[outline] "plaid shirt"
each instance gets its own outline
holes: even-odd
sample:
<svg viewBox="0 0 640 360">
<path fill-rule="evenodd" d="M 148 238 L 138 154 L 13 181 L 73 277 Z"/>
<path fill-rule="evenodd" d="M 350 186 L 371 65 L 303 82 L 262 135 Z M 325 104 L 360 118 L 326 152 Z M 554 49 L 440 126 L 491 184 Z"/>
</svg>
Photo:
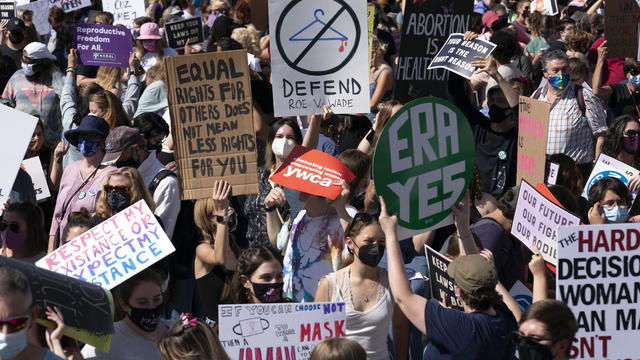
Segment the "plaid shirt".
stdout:
<svg viewBox="0 0 640 360">
<path fill-rule="evenodd" d="M 595 149 L 595 138 L 608 130 L 606 123 L 606 113 L 596 96 L 588 88 L 583 88 L 583 95 L 586 108 L 585 114 L 583 118 L 576 96 L 575 84 L 571 81 L 569 86 L 557 96 L 554 102 L 550 103 L 547 97 L 547 85 L 542 90 L 538 99 L 551 104 L 547 150 L 548 155 L 559 153 L 565 154 L 572 158 L 578 164 L 588 163 L 594 161 Z"/>
</svg>

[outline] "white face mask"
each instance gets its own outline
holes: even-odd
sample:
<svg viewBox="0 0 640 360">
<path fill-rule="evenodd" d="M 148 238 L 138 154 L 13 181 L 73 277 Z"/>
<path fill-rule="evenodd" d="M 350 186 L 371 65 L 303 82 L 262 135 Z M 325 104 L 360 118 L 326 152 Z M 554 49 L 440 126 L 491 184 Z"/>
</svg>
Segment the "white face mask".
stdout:
<svg viewBox="0 0 640 360">
<path fill-rule="evenodd" d="M 23 71 L 26 76 L 32 76 L 36 73 L 35 72 L 33 69 L 33 68 L 35 64 L 25 64 L 23 61 L 22 63 L 22 67 Z"/>
<path fill-rule="evenodd" d="M 275 138 L 272 144 L 272 151 L 276 157 L 282 160 L 286 159 L 290 153 L 296 145 L 293 140 L 284 138 Z"/>
<path fill-rule="evenodd" d="M 7 359 L 14 358 L 24 350 L 27 344 L 27 326 L 25 328 L 19 331 L 5 335 L 0 332 L 0 358 Z"/>
</svg>

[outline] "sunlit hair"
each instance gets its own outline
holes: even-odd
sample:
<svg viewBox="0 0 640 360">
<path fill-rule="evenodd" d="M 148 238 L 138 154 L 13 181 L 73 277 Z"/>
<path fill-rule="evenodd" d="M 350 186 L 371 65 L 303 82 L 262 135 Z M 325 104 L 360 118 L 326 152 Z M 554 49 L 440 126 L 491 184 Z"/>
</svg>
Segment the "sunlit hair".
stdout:
<svg viewBox="0 0 640 360">
<path fill-rule="evenodd" d="M 123 73 L 122 68 L 109 66 L 100 66 L 97 73 L 96 79 L 96 83 L 106 90 L 116 89 L 120 92 L 122 89 L 121 81 Z"/>
<path fill-rule="evenodd" d="M 367 360 L 366 353 L 363 347 L 355 341 L 344 338 L 329 338 L 318 343 L 315 347 L 311 355 L 310 360 Z"/>
<path fill-rule="evenodd" d="M 242 44 L 245 49 L 250 53 L 256 56 L 260 55 L 260 47 L 256 28 L 252 25 L 248 25 L 244 27 L 237 28 L 232 31 L 231 38 L 237 41 Z"/>
<path fill-rule="evenodd" d="M 131 121 L 125 112 L 121 102 L 114 94 L 109 91 L 104 91 L 93 94 L 90 99 L 90 102 L 94 102 L 98 107 L 104 111 L 104 113 L 101 117 L 109 124 L 110 130 L 120 126 L 131 126 Z"/>
<path fill-rule="evenodd" d="M 194 221 L 196 225 L 200 230 L 204 240 L 213 246 L 216 229 L 216 223 L 211 220 L 214 215 L 215 206 L 213 198 L 207 198 L 203 199 L 198 199 L 194 206 Z M 234 238 L 230 233 L 229 238 L 229 242 L 231 249 L 237 257 L 240 253 L 240 249 L 234 240 Z"/>
<path fill-rule="evenodd" d="M 129 181 L 128 189 L 130 197 L 130 205 L 131 205 L 142 199 L 144 199 L 151 211 L 155 211 L 156 205 L 141 176 L 135 168 L 129 167 L 121 167 L 109 173 L 103 182 L 101 191 L 96 206 L 96 215 L 104 219 L 109 218 L 117 213 L 110 207 L 107 201 L 107 194 L 104 189 L 108 185 L 111 178 L 115 176 L 121 176 L 127 178 Z"/>
<path fill-rule="evenodd" d="M 216 334 L 210 326 L 200 319 L 185 315 L 182 315 L 162 336 L 158 343 L 158 349 L 163 360 L 229 360 Z"/>
<path fill-rule="evenodd" d="M 353 180 L 348 185 L 350 193 L 347 202 L 350 202 L 357 194 L 358 196 L 359 186 L 364 178 L 370 174 L 369 171 L 371 167 L 372 160 L 370 156 L 363 152 L 356 149 L 348 149 L 340 154 L 338 158 L 355 176 Z"/>
<path fill-rule="evenodd" d="M 251 278 L 252 274 L 264 263 L 275 260 L 282 265 L 282 256 L 272 245 L 252 245 L 243 251 L 239 256 L 236 271 L 231 282 L 230 288 L 231 300 L 233 304 L 247 304 L 253 302 L 249 293 L 243 285 L 242 277 Z"/>
<path fill-rule="evenodd" d="M 109 12 L 104 12 L 104 11 L 98 13 L 95 18 L 95 23 L 98 24 L 113 25 L 114 19 L 114 15 Z"/>
</svg>

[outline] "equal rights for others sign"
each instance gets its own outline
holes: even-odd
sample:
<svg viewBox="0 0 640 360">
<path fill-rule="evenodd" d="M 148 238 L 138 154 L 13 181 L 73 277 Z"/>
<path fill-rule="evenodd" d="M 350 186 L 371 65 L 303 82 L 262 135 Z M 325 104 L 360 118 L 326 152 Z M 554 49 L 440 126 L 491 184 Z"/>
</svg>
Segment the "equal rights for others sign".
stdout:
<svg viewBox="0 0 640 360">
<path fill-rule="evenodd" d="M 428 70 L 439 68 L 446 69 L 466 78 L 470 79 L 477 68 L 471 65 L 471 61 L 476 61 L 475 57 L 487 58 L 492 52 L 495 49 L 496 45 L 488 41 L 480 39 L 468 40 L 464 40 L 464 34 L 456 33 L 450 35 L 437 54 L 433 59 L 429 65 Z"/>
<path fill-rule="evenodd" d="M 640 359 L 640 348 L 636 345 L 640 334 L 638 307 L 638 294 L 640 290 L 638 279 L 640 275 L 640 230 L 637 224 L 608 224 L 606 225 L 589 225 L 562 227 L 558 231 L 559 239 L 556 298 L 565 303 L 571 308 L 578 322 L 578 331 L 572 347 L 572 358 L 585 359 Z"/>
<path fill-rule="evenodd" d="M 172 125 L 171 127 L 175 150 L 181 199 L 196 199 L 211 197 L 213 185 L 217 179 L 224 179 L 233 186 L 233 195 L 258 193 L 258 176 L 255 134 L 252 117 L 252 99 L 246 50 L 236 50 L 195 55 L 171 57 L 165 58 L 167 94 Z"/>
<path fill-rule="evenodd" d="M 550 104 L 527 97 L 520 96 L 519 101 L 518 135 L 517 154 L 517 165 L 516 184 L 519 185 L 522 178 L 532 184 L 544 183 L 545 179 L 546 153 L 548 139 Z"/>
<path fill-rule="evenodd" d="M 76 24 L 73 25 L 74 42 L 78 52 L 81 63 L 88 66 L 102 66 L 127 67 L 131 50 L 131 34 L 128 30 L 116 26 L 96 24 Z"/>
<path fill-rule="evenodd" d="M 322 114 L 324 105 L 329 105 L 334 113 L 369 113 L 369 90 L 367 16 L 366 2 L 357 0 L 295 0 L 291 1 L 269 0 L 268 6 L 271 41 L 272 70 L 275 116 L 286 116 Z"/>
<path fill-rule="evenodd" d="M 140 200 L 112 217 L 70 241 L 55 251 L 47 255 L 35 264 L 39 267 L 82 280 L 110 289 L 116 286 L 172 253 L 175 249 L 167 236 L 162 229 L 155 216 L 144 200 Z"/>
<path fill-rule="evenodd" d="M 332 303 L 288 303 L 232 305 L 220 305 L 218 309 L 219 317 L 220 341 L 227 354 L 232 360 L 269 359 L 304 360 L 309 359 L 312 352 L 317 343 L 325 339 L 346 336 L 346 309 L 344 303 Z"/>
<path fill-rule="evenodd" d="M 343 187 L 336 183 L 343 179 L 348 185 L 355 177 L 351 171 L 338 159 L 321 151 L 297 145 L 290 154 L 277 171 L 271 176 L 270 180 L 287 188 L 304 192 L 315 195 L 326 197 L 334 201 L 341 192 Z"/>
<path fill-rule="evenodd" d="M 534 245 L 539 249 L 545 261 L 557 266 L 557 231 L 560 226 L 580 225 L 580 219 L 554 203 L 539 192 L 526 181 L 522 181 L 511 230 L 511 234 L 518 239 L 532 251 L 535 251 Z"/>
<path fill-rule="evenodd" d="M 475 161 L 475 147 L 472 133 L 466 118 L 460 110 L 448 101 L 438 98 L 421 98 L 410 102 L 402 107 L 387 123 L 380 136 L 373 159 L 373 177 L 377 194 L 382 195 L 390 212 L 398 215 L 398 237 L 403 238 L 453 223 L 450 207 L 459 203 L 470 183 Z"/>
</svg>

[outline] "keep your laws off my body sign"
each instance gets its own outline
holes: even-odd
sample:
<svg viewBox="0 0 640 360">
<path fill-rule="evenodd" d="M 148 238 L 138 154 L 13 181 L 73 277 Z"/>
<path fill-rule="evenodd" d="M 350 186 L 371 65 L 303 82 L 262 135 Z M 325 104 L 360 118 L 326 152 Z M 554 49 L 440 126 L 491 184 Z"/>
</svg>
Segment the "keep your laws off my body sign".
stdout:
<svg viewBox="0 0 640 360">
<path fill-rule="evenodd" d="M 270 25 L 274 108 L 276 116 L 322 114 L 324 105 L 329 105 L 334 113 L 369 113 L 367 15 L 366 2 L 358 0 L 295 0 L 289 1 L 269 0 L 269 21 Z"/>
<path fill-rule="evenodd" d="M 449 102 L 438 98 L 421 98 L 410 102 L 397 112 L 387 123 L 378 140 L 373 162 L 373 177 L 377 194 L 382 195 L 390 212 L 398 215 L 398 237 L 403 238 L 452 223 L 450 207 L 460 201 L 469 185 L 473 171 L 475 159 L 475 147 L 471 130 L 463 113 Z"/>
<path fill-rule="evenodd" d="M 211 197 L 212 187 L 216 179 L 224 179 L 232 185 L 234 195 L 257 193 L 258 187 L 256 145 L 252 116 L 252 102 L 246 51 L 237 50 L 196 55 L 169 57 L 165 59 L 166 67 L 167 94 L 172 124 L 172 133 L 175 149 L 181 199 L 197 199 Z"/>
</svg>

